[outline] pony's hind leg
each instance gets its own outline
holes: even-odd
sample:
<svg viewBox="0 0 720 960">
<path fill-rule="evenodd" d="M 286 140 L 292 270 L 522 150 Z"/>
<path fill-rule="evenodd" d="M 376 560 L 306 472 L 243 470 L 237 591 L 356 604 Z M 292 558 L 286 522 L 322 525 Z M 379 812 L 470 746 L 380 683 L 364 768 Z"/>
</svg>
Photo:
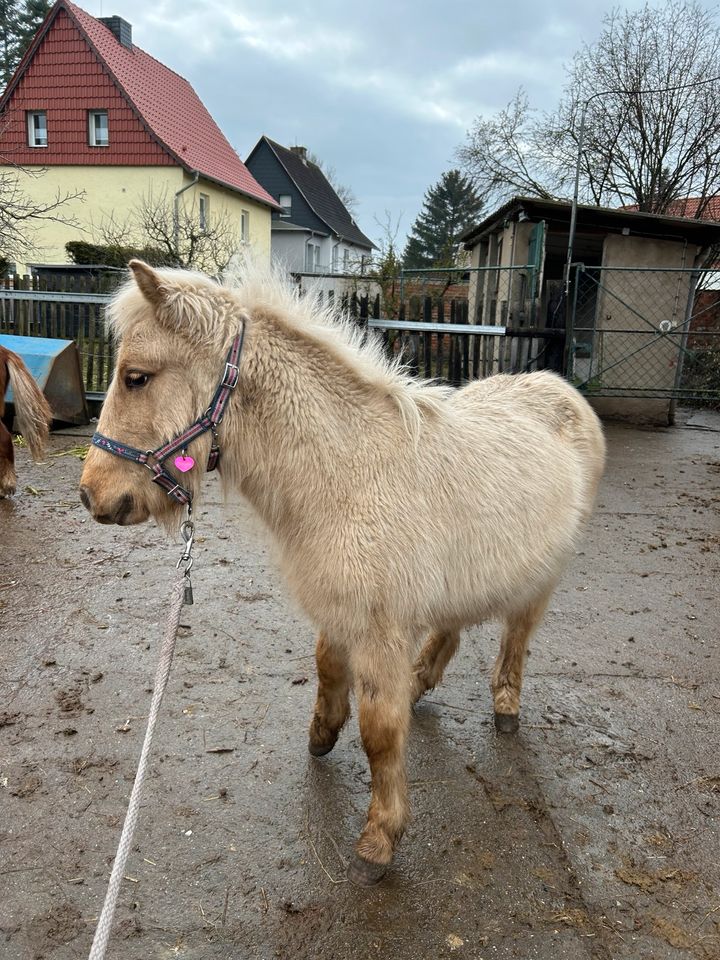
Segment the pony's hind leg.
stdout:
<svg viewBox="0 0 720 960">
<path fill-rule="evenodd" d="M 413 666 L 413 679 L 411 693 L 411 702 L 416 703 L 425 692 L 432 689 L 441 681 L 445 668 L 458 649 L 460 638 L 459 631 L 437 631 L 430 635 Z"/>
<path fill-rule="evenodd" d="M 365 655 L 360 662 L 353 662 L 361 737 L 371 770 L 371 800 L 366 824 L 356 845 L 356 854 L 348 869 L 348 877 L 354 883 L 366 886 L 378 882 L 385 873 L 392 859 L 394 850 L 403 833 L 409 817 L 408 787 L 405 766 L 405 751 L 410 715 L 410 691 L 411 673 L 410 662 L 398 648 L 392 649 L 389 644 L 380 655 L 377 650 Z"/>
<path fill-rule="evenodd" d="M 317 697 L 309 735 L 309 752 L 315 756 L 322 756 L 331 751 L 337 740 L 338 736 L 350 713 L 349 698 L 349 688 L 350 682 L 346 658 L 332 644 L 325 632 L 320 632 L 316 647 L 316 660 L 318 680 Z"/>
<path fill-rule="evenodd" d="M 12 438 L 10 433 L 0 420 L 0 497 L 7 497 L 11 496 L 15 493 L 16 485 L 16 475 L 14 463 L 14 452 Z"/>
<path fill-rule="evenodd" d="M 510 615 L 506 619 L 501 641 L 500 651 L 495 664 L 492 677 L 495 725 L 499 732 L 508 733 L 516 732 L 519 726 L 520 700 L 524 666 L 530 638 L 541 620 L 552 592 L 550 592 L 521 611 Z"/>
</svg>

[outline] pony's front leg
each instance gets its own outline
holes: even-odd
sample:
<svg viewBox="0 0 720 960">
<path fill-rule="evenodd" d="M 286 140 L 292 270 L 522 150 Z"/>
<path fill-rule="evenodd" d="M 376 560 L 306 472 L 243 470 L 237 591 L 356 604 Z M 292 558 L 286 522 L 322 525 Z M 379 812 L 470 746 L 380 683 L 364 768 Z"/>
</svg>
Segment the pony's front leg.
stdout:
<svg viewBox="0 0 720 960">
<path fill-rule="evenodd" d="M 394 850 L 403 833 L 409 818 L 409 808 L 405 756 L 410 714 L 411 667 L 403 645 L 385 642 L 381 651 L 371 647 L 365 649 L 363 657 L 353 662 L 361 737 L 370 764 L 372 793 L 367 822 L 356 845 L 356 854 L 348 870 L 349 880 L 362 885 L 370 885 L 380 881 L 392 859 Z"/>
<path fill-rule="evenodd" d="M 309 734 L 309 753 L 318 757 L 325 755 L 333 749 L 339 734 L 350 713 L 349 698 L 349 668 L 346 655 L 332 644 L 327 634 L 321 631 L 316 646 L 316 661 L 318 681 L 317 697 Z"/>
</svg>

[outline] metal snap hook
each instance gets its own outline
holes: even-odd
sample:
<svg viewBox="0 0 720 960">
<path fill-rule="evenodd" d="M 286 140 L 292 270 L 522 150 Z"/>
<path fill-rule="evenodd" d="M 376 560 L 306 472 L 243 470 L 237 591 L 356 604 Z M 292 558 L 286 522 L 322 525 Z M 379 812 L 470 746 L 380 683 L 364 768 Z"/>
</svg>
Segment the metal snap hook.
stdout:
<svg viewBox="0 0 720 960">
<path fill-rule="evenodd" d="M 193 561 L 191 554 L 194 541 L 194 524 L 190 518 L 190 512 L 188 509 L 188 518 L 182 524 L 180 530 L 181 537 L 184 542 L 184 550 L 176 566 L 178 568 L 184 563 L 186 564 L 185 575 L 189 576 Z"/>
</svg>

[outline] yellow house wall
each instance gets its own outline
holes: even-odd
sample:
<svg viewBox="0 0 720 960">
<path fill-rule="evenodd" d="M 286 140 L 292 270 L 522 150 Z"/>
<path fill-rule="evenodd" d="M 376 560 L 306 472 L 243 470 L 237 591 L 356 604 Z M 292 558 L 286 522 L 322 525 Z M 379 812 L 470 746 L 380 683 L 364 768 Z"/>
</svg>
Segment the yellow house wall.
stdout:
<svg viewBox="0 0 720 960">
<path fill-rule="evenodd" d="M 177 166 L 146 167 L 110 166 L 104 167 L 55 166 L 46 168 L 36 167 L 19 173 L 21 190 L 37 205 L 52 202 L 56 197 L 83 192 L 83 196 L 69 201 L 59 209 L 58 215 L 64 219 L 75 218 L 77 226 L 62 222 L 47 221 L 28 223 L 27 236 L 32 248 L 27 255 L 28 262 L 49 263 L 69 263 L 64 245 L 69 241 L 103 242 L 101 230 L 104 223 L 114 222 L 119 225 L 132 221 L 133 209 L 151 194 L 156 198 L 165 194 L 171 204 L 177 190 L 192 183 L 192 178 Z M 270 262 L 271 214 L 269 207 L 201 178 L 196 185 L 191 186 L 180 197 L 186 209 L 197 211 L 199 193 L 210 196 L 210 217 L 218 215 L 224 207 L 237 220 L 238 246 L 242 245 L 240 234 L 241 210 L 249 212 L 249 244 L 260 263 Z M 142 236 L 128 237 L 127 243 L 145 243 Z M 14 174 L 14 168 L 0 167 L 0 174 Z M 20 264 L 21 273 L 27 264 Z"/>
</svg>

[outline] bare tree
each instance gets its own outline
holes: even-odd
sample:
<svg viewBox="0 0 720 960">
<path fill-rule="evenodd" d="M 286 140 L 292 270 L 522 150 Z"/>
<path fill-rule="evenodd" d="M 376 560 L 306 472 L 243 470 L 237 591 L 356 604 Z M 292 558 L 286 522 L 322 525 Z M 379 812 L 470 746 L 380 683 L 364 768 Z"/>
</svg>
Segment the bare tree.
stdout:
<svg viewBox="0 0 720 960">
<path fill-rule="evenodd" d="M 143 196 L 124 219 L 118 219 L 115 214 L 105 218 L 95 231 L 104 243 L 120 246 L 136 244 L 151 247 L 162 253 L 167 261 L 178 267 L 196 269 L 211 274 L 222 273 L 241 246 L 240 223 L 226 207 L 204 212 L 202 218 L 197 202 L 178 202 L 175 196 L 165 190 L 157 195 L 151 191 Z"/>
<path fill-rule="evenodd" d="M 464 144 L 457 151 L 457 156 L 464 169 L 472 176 L 477 193 L 493 202 L 502 201 L 515 193 L 550 198 L 557 196 L 551 185 L 552 175 L 544 155 L 546 138 L 542 119 L 530 107 L 526 92 L 521 88 L 507 106 L 494 117 L 487 119 L 480 117 L 476 118 Z"/>
<path fill-rule="evenodd" d="M 381 233 L 375 254 L 369 266 L 367 276 L 376 281 L 380 287 L 382 296 L 383 308 L 387 316 L 394 317 L 398 315 L 400 304 L 399 292 L 400 288 L 399 280 L 402 267 L 402 261 L 399 253 L 398 242 L 402 213 L 393 221 L 392 214 L 386 208 L 383 222 L 374 217 L 377 226 Z"/>
<path fill-rule="evenodd" d="M 62 223 L 70 227 L 79 228 L 79 221 L 68 209 L 69 202 L 84 199 L 84 191 L 66 192 L 57 191 L 54 197 L 46 201 L 37 200 L 31 185 L 46 174 L 46 170 L 17 167 L 0 173 L 0 254 L 7 260 L 21 260 L 37 250 L 35 232 L 45 223 L 51 222 Z"/>
<path fill-rule="evenodd" d="M 581 116 L 585 115 L 583 144 L 580 159 L 580 199 L 600 205 L 632 205 L 643 211 L 660 213 L 677 210 L 677 201 L 694 195 L 702 201 L 688 213 L 701 217 L 710 199 L 720 193 L 720 32 L 715 15 L 692 0 L 672 0 L 659 9 L 648 5 L 636 12 L 615 10 L 604 18 L 602 35 L 594 45 L 581 48 L 569 68 L 569 79 L 556 112 L 546 115 L 533 113 L 522 90 L 497 118 L 478 119 L 458 153 L 466 169 L 496 201 L 517 192 L 546 197 L 570 196 L 578 157 Z"/>
</svg>

